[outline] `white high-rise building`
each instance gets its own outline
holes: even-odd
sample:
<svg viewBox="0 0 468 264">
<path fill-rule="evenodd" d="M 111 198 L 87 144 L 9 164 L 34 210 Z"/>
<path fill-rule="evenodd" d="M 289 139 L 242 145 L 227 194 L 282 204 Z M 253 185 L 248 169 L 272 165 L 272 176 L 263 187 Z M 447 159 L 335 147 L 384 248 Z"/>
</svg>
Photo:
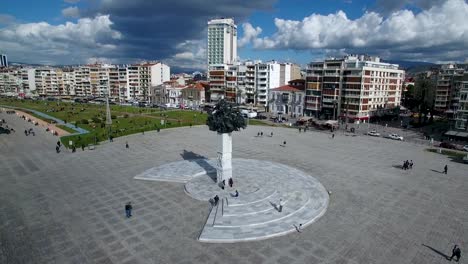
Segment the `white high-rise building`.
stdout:
<svg viewBox="0 0 468 264">
<path fill-rule="evenodd" d="M 208 45 L 207 54 L 208 66 L 216 64 L 234 64 L 237 58 L 237 27 L 234 23 L 234 20 L 230 18 L 222 19 L 213 19 L 208 22 Z"/>
<path fill-rule="evenodd" d="M 7 55 L 5 54 L 0 54 L 0 67 L 8 67 L 8 62 Z"/>
</svg>

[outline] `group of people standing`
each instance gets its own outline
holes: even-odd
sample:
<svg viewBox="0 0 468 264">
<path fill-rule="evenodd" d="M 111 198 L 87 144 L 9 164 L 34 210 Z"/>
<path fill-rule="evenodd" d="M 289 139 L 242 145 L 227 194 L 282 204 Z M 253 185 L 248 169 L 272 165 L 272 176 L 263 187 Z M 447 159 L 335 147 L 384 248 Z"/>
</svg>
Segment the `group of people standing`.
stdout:
<svg viewBox="0 0 468 264">
<path fill-rule="evenodd" d="M 413 167 L 413 162 L 411 159 L 410 161 L 406 160 L 407 161 L 404 161 L 402 168 L 404 170 L 412 169 Z"/>
<path fill-rule="evenodd" d="M 35 133 L 31 127 L 28 131 L 27 128 L 24 132 L 26 136 L 30 135 L 30 134 L 34 136 L 35 136 Z"/>
<path fill-rule="evenodd" d="M 218 204 L 219 200 L 220 199 L 218 195 L 215 195 L 215 197 L 209 200 L 212 205 L 215 206 Z M 234 183 L 232 178 L 229 178 L 228 183 L 229 187 L 232 188 Z M 221 188 L 222 189 L 224 190 L 226 185 L 225 180 L 223 180 L 219 185 Z M 231 197 L 238 197 L 239 195 L 239 194 L 238 190 L 235 190 L 234 194 L 231 194 Z"/>
</svg>

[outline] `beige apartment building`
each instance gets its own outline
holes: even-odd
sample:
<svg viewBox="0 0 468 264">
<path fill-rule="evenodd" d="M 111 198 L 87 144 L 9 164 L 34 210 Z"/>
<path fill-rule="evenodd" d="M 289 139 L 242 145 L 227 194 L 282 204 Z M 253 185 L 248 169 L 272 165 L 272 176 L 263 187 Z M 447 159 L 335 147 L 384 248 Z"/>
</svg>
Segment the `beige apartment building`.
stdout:
<svg viewBox="0 0 468 264">
<path fill-rule="evenodd" d="M 306 87 L 305 114 L 309 116 L 320 116 L 330 119 L 347 119 L 350 121 L 365 121 L 382 110 L 392 108 L 400 105 L 404 75 L 404 71 L 399 69 L 398 65 L 381 62 L 380 58 L 361 55 L 350 55 L 337 59 L 334 58 L 319 62 L 310 63 L 307 70 Z"/>
</svg>

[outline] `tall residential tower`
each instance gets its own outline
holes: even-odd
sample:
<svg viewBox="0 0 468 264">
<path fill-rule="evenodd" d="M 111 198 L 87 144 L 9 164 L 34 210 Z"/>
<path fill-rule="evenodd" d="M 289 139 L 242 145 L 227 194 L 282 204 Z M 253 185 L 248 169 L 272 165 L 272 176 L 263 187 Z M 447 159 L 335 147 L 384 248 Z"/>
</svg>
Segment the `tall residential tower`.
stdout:
<svg viewBox="0 0 468 264">
<path fill-rule="evenodd" d="M 0 67 L 8 67 L 8 63 L 7 56 L 6 54 L 0 54 Z"/>
<path fill-rule="evenodd" d="M 237 27 L 234 23 L 234 20 L 230 18 L 224 18 L 220 19 L 213 19 L 208 22 L 208 42 L 207 56 L 208 66 L 216 64 L 232 64 L 236 61 L 237 57 Z"/>
</svg>

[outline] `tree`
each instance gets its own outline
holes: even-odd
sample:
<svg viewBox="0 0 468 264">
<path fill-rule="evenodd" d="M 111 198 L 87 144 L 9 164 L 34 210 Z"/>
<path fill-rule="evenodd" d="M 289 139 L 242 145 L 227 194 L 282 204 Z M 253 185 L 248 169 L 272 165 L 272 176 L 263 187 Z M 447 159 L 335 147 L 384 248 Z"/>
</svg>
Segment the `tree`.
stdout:
<svg viewBox="0 0 468 264">
<path fill-rule="evenodd" d="M 218 134 L 219 144 L 218 157 L 217 180 L 218 183 L 229 180 L 232 176 L 232 131 L 238 131 L 242 128 L 246 128 L 246 123 L 244 118 L 238 108 L 234 108 L 232 104 L 227 103 L 223 98 L 216 105 L 213 110 L 209 115 L 206 123 L 211 131 L 216 131 Z"/>
<path fill-rule="evenodd" d="M 231 133 L 234 131 L 239 131 L 241 128 L 246 129 L 246 123 L 244 118 L 237 108 L 234 108 L 232 104 L 227 103 L 224 99 L 221 99 L 215 106 L 213 111 L 209 115 L 206 123 L 211 131 L 215 131 L 219 133 Z"/>
<path fill-rule="evenodd" d="M 418 122 L 420 125 L 422 122 L 422 115 L 424 115 L 424 124 L 427 120 L 427 115 L 429 112 L 431 116 L 430 121 L 431 123 L 433 119 L 434 104 L 435 96 L 435 82 L 423 74 L 417 76 L 414 88 L 414 99 L 417 103 L 418 113 L 419 113 Z"/>
</svg>

